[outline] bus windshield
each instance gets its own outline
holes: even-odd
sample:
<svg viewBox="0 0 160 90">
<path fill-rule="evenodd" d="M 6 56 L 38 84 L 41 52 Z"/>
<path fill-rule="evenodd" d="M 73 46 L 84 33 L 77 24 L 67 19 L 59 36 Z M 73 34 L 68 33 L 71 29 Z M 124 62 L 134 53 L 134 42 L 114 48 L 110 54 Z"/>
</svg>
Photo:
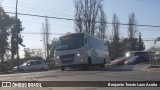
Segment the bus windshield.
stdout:
<svg viewBox="0 0 160 90">
<path fill-rule="evenodd" d="M 74 34 L 61 37 L 60 38 L 56 46 L 56 51 L 68 50 L 80 48 L 84 46 L 84 34 L 80 33 L 82 34 Z"/>
</svg>

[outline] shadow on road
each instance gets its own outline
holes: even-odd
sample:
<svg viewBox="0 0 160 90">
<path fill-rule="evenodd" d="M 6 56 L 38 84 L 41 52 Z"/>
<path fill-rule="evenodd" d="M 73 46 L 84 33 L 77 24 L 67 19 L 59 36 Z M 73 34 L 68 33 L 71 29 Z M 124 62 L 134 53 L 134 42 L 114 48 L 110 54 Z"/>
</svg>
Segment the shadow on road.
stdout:
<svg viewBox="0 0 160 90">
<path fill-rule="evenodd" d="M 76 69 L 71 69 L 67 68 L 66 71 L 117 71 L 115 72 L 120 71 L 133 71 L 133 69 L 134 65 L 126 65 L 124 66 L 107 66 L 104 68 L 94 67 L 91 69 L 80 69 L 82 68 Z"/>
</svg>

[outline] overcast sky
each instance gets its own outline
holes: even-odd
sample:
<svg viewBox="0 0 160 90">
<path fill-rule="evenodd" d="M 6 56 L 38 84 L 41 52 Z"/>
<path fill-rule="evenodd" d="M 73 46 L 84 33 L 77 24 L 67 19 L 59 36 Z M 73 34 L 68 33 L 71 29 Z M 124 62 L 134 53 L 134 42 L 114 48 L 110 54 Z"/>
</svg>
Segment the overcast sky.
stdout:
<svg viewBox="0 0 160 90">
<path fill-rule="evenodd" d="M 104 5 L 104 9 L 107 16 L 107 20 L 108 22 L 112 22 L 112 17 L 114 13 L 116 13 L 121 23 L 128 23 L 128 15 L 132 12 L 134 12 L 136 16 L 137 24 L 158 25 L 160 26 L 160 11 L 159 13 L 160 7 L 160 0 L 104 0 L 103 5 Z M 19 0 L 18 5 L 18 12 L 21 13 L 29 14 L 42 15 L 52 16 L 53 17 L 70 18 L 74 19 L 74 10 L 75 12 L 74 4 L 74 0 Z M 44 23 L 44 18 L 36 17 L 24 16 L 18 15 L 18 16 L 22 22 L 23 27 L 25 28 L 22 34 L 24 41 L 23 43 L 25 44 L 27 48 L 43 48 L 42 35 L 40 34 L 34 34 L 37 33 L 41 33 L 42 31 L 42 23 Z M 70 21 L 53 19 L 49 19 L 50 29 L 51 33 L 56 35 L 51 35 L 51 41 L 53 37 L 59 38 L 57 37 L 61 36 L 58 34 L 64 34 L 68 32 L 74 32 L 74 21 Z M 146 27 L 138 27 L 138 29 L 142 34 L 142 38 L 145 40 L 154 40 L 155 38 L 160 37 L 160 28 Z M 7 13 L 8 12 L 15 12 L 15 10 L 16 0 L 1 0 L 1 5 Z M 127 30 L 127 26 L 120 26 L 120 31 L 121 37 L 127 37 L 128 35 Z M 152 46 L 154 46 L 153 41 L 149 41 L 147 42 L 145 41 L 146 48 L 147 49 Z M 107 31 L 107 35 L 111 34 L 112 26 L 110 25 L 106 25 L 108 26 Z M 20 47 L 20 52 L 22 52 L 24 47 Z M 11 14 L 9 15 L 13 16 L 15 15 Z"/>
</svg>

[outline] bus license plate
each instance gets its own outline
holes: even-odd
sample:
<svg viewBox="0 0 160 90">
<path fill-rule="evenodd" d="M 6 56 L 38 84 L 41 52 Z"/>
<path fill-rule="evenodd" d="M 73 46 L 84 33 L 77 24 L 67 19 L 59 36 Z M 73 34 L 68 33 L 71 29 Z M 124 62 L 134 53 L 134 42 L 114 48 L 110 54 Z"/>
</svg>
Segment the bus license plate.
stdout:
<svg viewBox="0 0 160 90">
<path fill-rule="evenodd" d="M 71 60 L 71 58 L 64 58 L 63 61 L 67 61 Z"/>
</svg>

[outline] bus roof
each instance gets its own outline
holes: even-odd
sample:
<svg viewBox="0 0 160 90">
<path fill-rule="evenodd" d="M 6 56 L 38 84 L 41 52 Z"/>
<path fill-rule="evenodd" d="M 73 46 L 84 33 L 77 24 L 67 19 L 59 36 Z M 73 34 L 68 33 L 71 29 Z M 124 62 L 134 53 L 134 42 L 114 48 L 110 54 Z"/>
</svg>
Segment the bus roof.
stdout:
<svg viewBox="0 0 160 90">
<path fill-rule="evenodd" d="M 94 36 L 87 33 L 80 32 L 78 33 L 70 33 L 59 37 L 63 37 L 71 35 L 82 34 L 90 36 L 99 40 L 103 42 L 102 40 Z"/>
</svg>

